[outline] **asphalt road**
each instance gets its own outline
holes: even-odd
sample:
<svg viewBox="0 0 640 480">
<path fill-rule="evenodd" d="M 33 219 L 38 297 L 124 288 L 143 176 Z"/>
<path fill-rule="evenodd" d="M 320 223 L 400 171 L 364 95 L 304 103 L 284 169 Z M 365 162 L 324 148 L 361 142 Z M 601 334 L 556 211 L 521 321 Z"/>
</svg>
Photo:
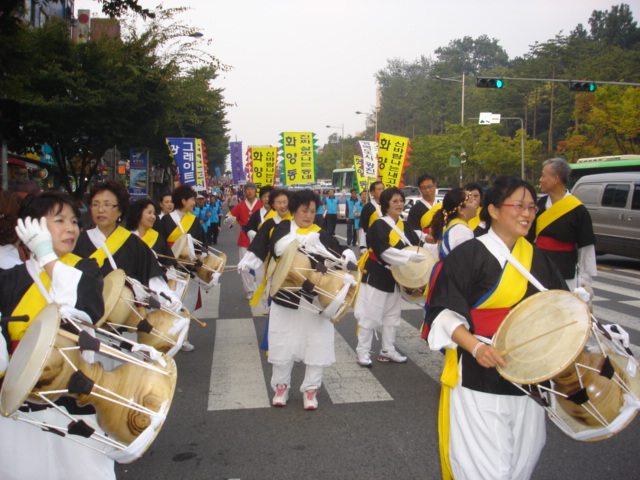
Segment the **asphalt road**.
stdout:
<svg viewBox="0 0 640 480">
<path fill-rule="evenodd" d="M 236 271 L 222 274 L 222 284 L 205 297 L 205 307 L 198 316 L 207 322 L 206 329 L 192 324 L 189 338 L 196 348 L 195 352 L 179 352 L 176 358 L 179 374 L 178 389 L 163 429 L 143 457 L 131 464 L 116 466 L 118 478 L 142 480 L 184 479 L 440 479 L 437 437 L 437 411 L 440 390 L 438 380 L 442 363 L 441 354 L 429 352 L 417 337 L 422 317 L 422 311 L 407 304 L 398 338 L 398 348 L 410 357 L 407 364 L 375 363 L 370 371 L 355 364 L 355 320 L 351 311 L 336 326 L 337 363 L 325 371 L 325 384 L 319 394 L 319 410 L 303 411 L 301 394 L 298 390 L 304 372 L 300 364 L 294 368 L 292 395 L 285 408 L 271 408 L 268 402 L 273 393 L 268 387 L 271 371 L 265 355 L 257 349 L 264 331 L 266 318 L 248 306 Z M 571 440 L 549 422 L 545 449 L 534 473 L 533 479 L 626 479 L 639 477 L 638 445 L 640 441 L 640 421 L 636 420 L 627 428 L 607 441 L 587 443 Z M 596 286 L 595 313 L 609 321 L 619 318 L 630 333 L 633 344 L 640 345 L 639 311 L 640 261 L 603 256 L 599 261 L 599 277 Z M 228 264 L 237 264 L 236 228 L 222 232 L 218 247 L 228 255 Z M 339 225 L 337 235 L 344 237 L 344 225 Z"/>
</svg>

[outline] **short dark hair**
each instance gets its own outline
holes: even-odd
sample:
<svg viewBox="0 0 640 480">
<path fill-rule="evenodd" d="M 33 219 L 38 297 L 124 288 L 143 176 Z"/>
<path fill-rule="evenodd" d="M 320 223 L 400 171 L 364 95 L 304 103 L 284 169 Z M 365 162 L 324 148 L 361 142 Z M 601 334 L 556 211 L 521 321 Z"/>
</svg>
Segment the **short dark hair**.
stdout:
<svg viewBox="0 0 640 480">
<path fill-rule="evenodd" d="M 129 194 L 125 187 L 120 182 L 113 180 L 96 184 L 90 189 L 90 201 L 92 201 L 95 195 L 104 191 L 109 191 L 115 195 L 117 199 L 119 209 L 122 217 L 126 216 L 129 206 Z"/>
<path fill-rule="evenodd" d="M 290 199 L 290 195 L 288 191 L 284 189 L 281 189 L 273 188 L 273 186 L 269 193 L 268 203 L 273 209 L 273 204 L 276 198 L 285 195 L 289 201 Z"/>
<path fill-rule="evenodd" d="M 483 190 L 482 186 L 475 182 L 471 182 L 464 185 L 464 189 L 469 192 L 473 191 L 474 190 L 478 190 L 481 200 L 483 197 Z"/>
<path fill-rule="evenodd" d="M 17 218 L 25 219 L 27 217 L 38 219 L 43 217 L 49 214 L 56 215 L 60 213 L 64 207 L 64 205 L 68 205 L 72 210 L 79 223 L 81 215 L 77 202 L 66 192 L 52 190 L 35 194 L 31 194 L 24 198 L 20 205 Z"/>
<path fill-rule="evenodd" d="M 397 194 L 401 195 L 404 202 L 405 196 L 403 191 L 397 187 L 391 187 L 386 189 L 381 193 L 380 200 L 380 206 L 382 214 L 385 215 L 389 207 L 390 202 L 393 196 Z"/>
<path fill-rule="evenodd" d="M 126 228 L 129 230 L 137 230 L 143 211 L 150 205 L 154 205 L 154 211 L 157 209 L 153 201 L 147 198 L 144 199 L 140 199 L 133 202 L 126 218 Z"/>
<path fill-rule="evenodd" d="M 417 182 L 418 186 L 422 183 L 427 180 L 431 180 L 434 184 L 437 184 L 436 178 L 429 174 L 424 174 L 419 177 L 418 176 Z"/>
<path fill-rule="evenodd" d="M 262 196 L 273 191 L 275 187 L 274 187 L 270 185 L 266 185 L 259 188 L 259 198 L 262 198 Z"/>
<path fill-rule="evenodd" d="M 316 193 L 309 189 L 305 189 L 294 192 L 289 199 L 289 209 L 292 214 L 296 212 L 300 206 L 307 206 L 314 202 L 317 208 L 320 204 L 320 198 Z"/>
<path fill-rule="evenodd" d="M 196 198 L 197 194 L 195 190 L 191 186 L 187 185 L 180 185 L 173 190 L 172 195 L 172 200 L 174 204 L 174 209 L 179 210 L 184 207 L 182 201 L 187 200 L 191 198 Z"/>
<path fill-rule="evenodd" d="M 375 181 L 370 184 L 370 186 L 369 191 L 373 191 L 377 186 L 378 185 L 384 185 L 382 181 Z"/>
<path fill-rule="evenodd" d="M 487 227 L 491 227 L 491 217 L 488 210 L 489 204 L 499 208 L 507 198 L 516 190 L 522 187 L 529 191 L 535 201 L 537 197 L 535 190 L 529 183 L 516 176 L 499 176 L 494 183 L 485 193 L 482 204 L 483 208 L 480 214 L 480 219 L 486 223 Z"/>
<path fill-rule="evenodd" d="M 165 199 L 164 198 L 168 196 L 171 197 L 172 197 L 172 193 L 170 192 L 165 192 L 161 195 L 160 199 L 161 201 Z M 173 202 L 173 199 L 172 200 Z"/>
</svg>

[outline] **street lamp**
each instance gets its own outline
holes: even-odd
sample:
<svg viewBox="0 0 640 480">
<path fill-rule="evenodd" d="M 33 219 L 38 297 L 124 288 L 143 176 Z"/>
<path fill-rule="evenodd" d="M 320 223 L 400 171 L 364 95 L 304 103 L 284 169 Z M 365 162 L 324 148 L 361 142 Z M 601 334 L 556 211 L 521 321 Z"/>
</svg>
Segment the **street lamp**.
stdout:
<svg viewBox="0 0 640 480">
<path fill-rule="evenodd" d="M 339 127 L 327 125 L 326 124 L 326 128 L 330 128 L 337 129 L 341 130 L 340 145 L 341 143 L 341 152 L 340 163 L 342 164 L 344 160 L 343 156 L 344 150 L 344 124 L 343 124 Z"/>
<path fill-rule="evenodd" d="M 367 117 L 367 122 L 372 121 L 374 125 L 374 140 L 377 136 L 378 120 L 377 115 L 377 111 L 373 113 L 371 113 L 363 112 L 359 111 L 354 112 L 359 115 L 366 115 Z M 369 126 L 368 124 L 367 127 Z"/>
<path fill-rule="evenodd" d="M 198 31 L 190 33 L 186 36 L 194 38 L 199 38 L 204 36 L 204 34 Z"/>
</svg>

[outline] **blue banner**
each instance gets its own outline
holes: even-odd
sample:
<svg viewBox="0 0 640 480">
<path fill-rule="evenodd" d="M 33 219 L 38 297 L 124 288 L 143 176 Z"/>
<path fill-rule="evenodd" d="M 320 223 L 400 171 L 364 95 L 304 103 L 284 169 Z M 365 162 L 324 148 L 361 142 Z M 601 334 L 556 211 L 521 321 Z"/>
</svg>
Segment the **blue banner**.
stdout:
<svg viewBox="0 0 640 480">
<path fill-rule="evenodd" d="M 237 185 L 237 184 L 245 181 L 245 171 L 243 165 L 242 142 L 230 142 L 230 156 L 232 173 L 232 177 L 233 183 Z"/>
<path fill-rule="evenodd" d="M 220 168 L 216 166 L 214 170 L 217 178 L 220 179 L 222 175 L 221 174 Z"/>
<path fill-rule="evenodd" d="M 197 183 L 196 168 L 196 138 L 167 138 L 167 142 L 172 156 L 178 169 L 181 185 L 190 185 L 195 187 Z"/>
<path fill-rule="evenodd" d="M 129 191 L 132 200 L 142 199 L 147 197 L 148 189 L 148 160 L 149 154 L 148 150 L 140 151 L 132 149 L 130 151 L 130 168 Z"/>
</svg>

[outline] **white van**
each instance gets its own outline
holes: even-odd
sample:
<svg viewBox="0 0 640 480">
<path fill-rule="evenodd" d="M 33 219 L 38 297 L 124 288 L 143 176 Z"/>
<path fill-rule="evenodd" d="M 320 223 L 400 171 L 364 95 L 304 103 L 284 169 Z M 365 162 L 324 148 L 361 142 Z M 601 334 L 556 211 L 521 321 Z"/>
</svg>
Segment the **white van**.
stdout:
<svg viewBox="0 0 640 480">
<path fill-rule="evenodd" d="M 581 200 L 590 213 L 596 238 L 596 252 L 600 254 L 605 253 L 640 258 L 640 172 L 627 172 L 623 173 L 607 173 L 590 175 L 579 178 L 571 192 Z"/>
</svg>

